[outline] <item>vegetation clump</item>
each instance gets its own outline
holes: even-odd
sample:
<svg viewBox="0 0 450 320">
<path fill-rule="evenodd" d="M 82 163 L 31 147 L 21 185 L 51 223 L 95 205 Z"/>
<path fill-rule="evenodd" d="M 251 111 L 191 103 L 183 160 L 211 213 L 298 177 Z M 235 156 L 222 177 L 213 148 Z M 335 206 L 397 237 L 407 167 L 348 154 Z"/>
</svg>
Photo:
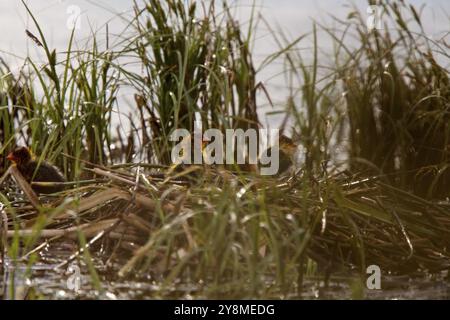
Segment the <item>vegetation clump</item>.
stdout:
<svg viewBox="0 0 450 320">
<path fill-rule="evenodd" d="M 111 47 L 102 48 L 96 35 L 87 50 L 73 50 L 73 33 L 65 53 L 58 53 L 47 46 L 44 30 L 24 3 L 36 26 L 30 33 L 39 42 L 48 60 L 43 64 L 28 59 L 18 75 L 12 73 L 4 61 L 0 69 L 0 131 L 2 170 L 8 170 L 7 154 L 22 142 L 40 153 L 40 157 L 60 167 L 69 181 L 62 192 L 38 198 L 17 170 L 9 171 L 20 187 L 3 178 L 0 192 L 2 266 L 8 259 L 14 266 L 25 264 L 31 269 L 43 250 L 71 240 L 78 244 L 72 255 L 58 264 L 57 269 L 64 269 L 74 261 L 81 261 L 90 275 L 91 283 L 100 293 L 107 279 L 150 277 L 157 286 L 151 296 L 171 298 L 184 297 L 186 292 L 177 290 L 183 285 L 192 285 L 187 294 L 207 298 L 302 298 L 305 281 L 353 275 L 364 277 L 368 265 L 376 265 L 391 274 L 411 276 L 448 270 L 450 259 L 450 117 L 449 46 L 443 37 L 440 41 L 426 38 L 419 11 L 401 1 L 380 1 L 388 22 L 396 26 L 368 32 L 364 17 L 355 9 L 345 21 L 335 19 L 343 29 L 332 29 L 315 23 L 312 32 L 292 41 L 273 35 L 281 49 L 263 61 L 262 67 L 283 60 L 290 93 L 281 111 L 285 116 L 281 131 L 292 136 L 303 152 L 302 159 L 288 175 L 265 177 L 243 167 L 201 166 L 172 166 L 170 133 L 179 128 L 193 131 L 196 113 L 200 114 L 203 128 L 234 129 L 260 128 L 258 103 L 261 95 L 270 96 L 270 90 L 258 83 L 251 48 L 258 17 L 253 13 L 246 31 L 235 20 L 226 2 L 218 9 L 218 2 L 145 0 L 143 6 L 136 5 L 130 25 L 134 33 Z M 328 35 L 335 46 L 331 61 L 322 61 L 318 44 L 318 32 Z M 128 90 L 135 99 L 126 111 L 118 108 L 120 90 Z M 311 59 L 301 55 L 298 45 L 310 39 L 313 44 Z M 117 111 L 126 118 L 126 129 L 113 125 Z M 112 268 L 108 275 L 99 274 L 97 260 Z M 347 39 L 356 36 L 356 44 Z"/>
</svg>

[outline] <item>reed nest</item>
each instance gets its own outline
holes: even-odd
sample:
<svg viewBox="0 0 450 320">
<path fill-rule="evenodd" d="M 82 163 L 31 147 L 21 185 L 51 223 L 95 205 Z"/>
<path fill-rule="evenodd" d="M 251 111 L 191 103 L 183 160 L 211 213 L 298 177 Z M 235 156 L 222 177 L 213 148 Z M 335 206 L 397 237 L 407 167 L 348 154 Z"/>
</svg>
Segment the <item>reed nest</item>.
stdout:
<svg viewBox="0 0 450 320">
<path fill-rule="evenodd" d="M 430 202 L 384 183 L 382 177 L 359 178 L 346 172 L 341 172 L 321 177 L 307 177 L 301 170 L 289 176 L 281 177 L 264 177 L 251 174 L 240 174 L 221 168 L 194 166 L 179 170 L 155 169 L 149 170 L 138 165 L 134 168 L 119 165 L 110 168 L 100 167 L 91 170 L 95 177 L 52 197 L 40 197 L 38 207 L 25 195 L 22 200 L 13 201 L 3 208 L 3 238 L 18 239 L 26 244 L 19 257 L 25 260 L 45 247 L 69 239 L 79 240 L 78 251 L 57 267 L 64 267 L 86 250 L 103 243 L 103 258 L 121 261 L 117 274 L 123 277 L 135 272 L 156 274 L 169 281 L 175 277 L 193 276 L 191 271 L 197 271 L 200 278 L 214 277 L 216 271 L 224 282 L 236 277 L 236 271 L 243 277 L 248 265 L 260 263 L 265 267 L 255 273 L 278 275 L 283 271 L 296 270 L 297 277 L 302 275 L 302 265 L 311 260 L 321 273 L 360 271 L 364 274 L 366 266 L 373 264 L 396 274 L 413 274 L 446 270 L 450 262 L 448 247 L 450 243 L 450 202 Z M 241 269 L 235 265 L 247 266 Z"/>
</svg>

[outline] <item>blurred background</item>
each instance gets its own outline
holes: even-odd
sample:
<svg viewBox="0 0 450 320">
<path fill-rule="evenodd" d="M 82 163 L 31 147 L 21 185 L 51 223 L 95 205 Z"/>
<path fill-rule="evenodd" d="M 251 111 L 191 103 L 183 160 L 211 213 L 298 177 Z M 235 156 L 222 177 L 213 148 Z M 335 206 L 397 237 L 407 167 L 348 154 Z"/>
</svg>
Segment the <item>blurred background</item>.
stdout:
<svg viewBox="0 0 450 320">
<path fill-rule="evenodd" d="M 333 24 L 332 13 L 337 18 L 345 20 L 352 5 L 364 11 L 367 6 L 367 0 L 350 1 L 344 0 L 323 0 L 319 1 L 303 0 L 238 0 L 240 1 L 228 1 L 241 25 L 247 25 L 254 5 L 257 12 L 264 20 L 258 22 L 257 34 L 254 39 L 253 53 L 256 67 L 269 55 L 280 49 L 274 40 L 273 33 L 283 34 L 290 40 L 294 40 L 298 37 L 312 30 L 312 18 L 326 25 Z M 79 47 L 84 48 L 87 40 L 94 32 L 100 35 L 105 34 L 105 25 L 108 24 L 111 45 L 127 35 L 127 25 L 133 14 L 133 5 L 141 0 L 110 0 L 106 1 L 76 0 L 35 0 L 26 2 L 35 15 L 42 27 L 50 47 L 61 51 L 66 50 L 71 31 L 69 27 L 73 25 L 75 16 L 80 15 L 75 35 Z M 1 56 L 7 61 L 12 69 L 16 66 L 21 66 L 27 54 L 34 58 L 45 60 L 44 52 L 34 45 L 24 32 L 27 27 L 34 32 L 33 24 L 21 2 L 16 0 L 1 0 L 0 5 L 0 29 L 3 33 L 0 39 Z M 407 2 L 418 7 L 425 5 L 423 15 L 425 30 L 431 37 L 439 37 L 449 29 L 450 2 L 446 0 L 412 0 Z M 272 64 L 258 72 L 258 79 L 269 89 L 273 100 L 276 105 L 285 103 L 286 87 L 282 74 L 281 62 Z M 319 45 L 326 55 L 327 48 L 331 51 L 332 41 L 319 30 L 323 34 L 319 38 Z M 266 103 L 261 103 L 259 111 L 263 113 L 268 107 Z M 303 45 L 304 51 L 312 50 L 312 42 L 310 47 Z M 272 122 L 278 123 L 276 115 Z M 268 120 L 261 117 L 263 121 Z"/>
</svg>

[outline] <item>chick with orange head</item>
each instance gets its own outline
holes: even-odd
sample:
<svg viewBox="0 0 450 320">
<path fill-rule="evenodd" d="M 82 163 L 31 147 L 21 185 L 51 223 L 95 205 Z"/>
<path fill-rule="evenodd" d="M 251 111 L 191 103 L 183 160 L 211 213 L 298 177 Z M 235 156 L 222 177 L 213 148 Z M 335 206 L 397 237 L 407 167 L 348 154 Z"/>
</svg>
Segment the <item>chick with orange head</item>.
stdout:
<svg viewBox="0 0 450 320">
<path fill-rule="evenodd" d="M 65 188 L 60 184 L 36 185 L 31 182 L 53 182 L 60 183 L 66 181 L 59 169 L 46 161 L 38 162 L 32 152 L 26 147 L 18 147 L 7 156 L 7 159 L 15 164 L 20 172 L 31 186 L 34 191 L 38 193 L 45 194 L 53 193 L 61 191 Z"/>
</svg>

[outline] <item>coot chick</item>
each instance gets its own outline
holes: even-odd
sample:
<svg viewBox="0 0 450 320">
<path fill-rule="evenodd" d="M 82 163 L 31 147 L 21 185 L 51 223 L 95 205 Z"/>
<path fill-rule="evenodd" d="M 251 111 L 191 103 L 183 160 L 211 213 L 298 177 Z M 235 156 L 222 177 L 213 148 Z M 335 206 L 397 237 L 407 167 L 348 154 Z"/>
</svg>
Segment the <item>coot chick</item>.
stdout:
<svg viewBox="0 0 450 320">
<path fill-rule="evenodd" d="M 20 147 L 11 152 L 6 158 L 16 164 L 18 169 L 20 172 L 31 186 L 34 191 L 38 193 L 45 194 L 53 193 L 61 191 L 64 189 L 64 185 L 55 185 L 43 186 L 30 184 L 33 182 L 64 182 L 66 181 L 59 169 L 47 162 L 43 161 L 39 163 L 27 147 Z"/>
</svg>

